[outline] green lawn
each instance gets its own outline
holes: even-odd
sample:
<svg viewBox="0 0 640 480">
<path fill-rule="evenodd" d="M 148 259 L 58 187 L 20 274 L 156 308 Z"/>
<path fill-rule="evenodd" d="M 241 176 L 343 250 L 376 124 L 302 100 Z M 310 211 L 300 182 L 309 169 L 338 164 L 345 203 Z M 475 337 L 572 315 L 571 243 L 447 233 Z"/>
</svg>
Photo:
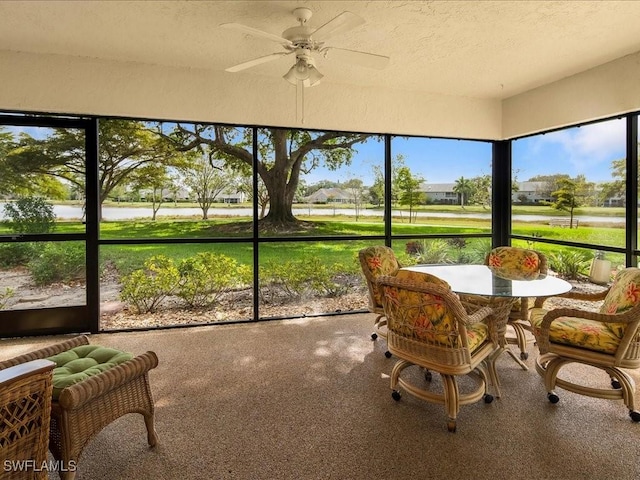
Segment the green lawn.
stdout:
<svg viewBox="0 0 640 480">
<path fill-rule="evenodd" d="M 241 238 L 252 239 L 252 226 L 250 218 L 240 217 L 204 220 L 164 217 L 157 220 L 103 221 L 100 225 L 100 239 L 179 239 Z M 165 244 L 101 245 L 101 263 L 109 261 L 116 265 L 120 273 L 126 273 L 141 266 L 145 259 L 153 255 L 163 254 L 177 260 L 192 256 L 201 251 L 209 251 L 231 257 L 243 264 L 251 265 L 253 260 L 253 244 L 249 243 L 191 244 L 187 243 Z M 317 256 L 324 263 L 342 263 L 350 268 L 357 266 L 355 262 L 357 251 L 366 246 L 382 242 L 364 239 L 356 241 L 288 242 L 260 243 L 260 265 L 273 261 L 280 261 L 284 258 L 301 260 Z M 513 232 L 521 235 L 621 247 L 625 244 L 625 232 L 623 228 L 613 228 L 582 226 L 576 229 L 553 227 L 542 223 L 514 222 Z M 342 235 L 367 236 L 384 234 L 384 225 L 381 220 L 364 217 L 334 216 L 329 213 L 322 217 L 300 217 L 301 220 L 311 221 L 314 226 L 295 234 L 301 237 Z M 393 235 L 457 234 L 490 233 L 491 227 L 489 220 L 462 218 L 445 218 L 432 217 L 419 220 L 424 223 L 404 223 L 395 217 L 392 229 Z M 84 232 L 85 225 L 79 222 L 58 222 L 56 233 Z M 514 207 L 513 214 L 549 214 L 558 212 L 548 207 Z M 524 242 L 550 255 L 564 248 L 537 242 Z M 420 211 L 461 212 L 460 206 L 423 206 Z M 599 208 L 597 214 L 623 214 L 624 209 Z M 404 251 L 406 240 L 396 240 L 393 247 L 400 255 Z M 0 234 L 12 233 L 8 224 L 0 222 Z M 464 208 L 468 212 L 476 211 L 488 213 L 483 207 L 473 206 Z M 582 209 L 581 213 L 596 215 L 595 209 Z"/>
</svg>

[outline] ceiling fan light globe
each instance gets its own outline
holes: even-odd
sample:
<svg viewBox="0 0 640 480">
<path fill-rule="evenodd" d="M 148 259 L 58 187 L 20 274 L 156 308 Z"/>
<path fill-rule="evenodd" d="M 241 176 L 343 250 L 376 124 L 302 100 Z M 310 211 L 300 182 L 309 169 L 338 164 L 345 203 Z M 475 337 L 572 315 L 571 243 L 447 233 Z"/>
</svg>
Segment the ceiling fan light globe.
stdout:
<svg viewBox="0 0 640 480">
<path fill-rule="evenodd" d="M 318 85 L 324 76 L 324 75 L 319 72 L 315 67 L 311 67 L 310 69 L 309 67 L 309 74 L 308 76 L 309 86 L 313 86 Z"/>
<path fill-rule="evenodd" d="M 306 75 L 302 76 L 298 74 L 297 68 L 296 64 L 290 68 L 290 70 L 282 77 L 286 80 L 293 85 L 297 85 L 300 81 L 304 87 L 311 87 L 319 84 L 324 75 L 319 72 L 315 67 L 311 66 L 306 66 Z"/>
<path fill-rule="evenodd" d="M 298 78 L 296 70 L 296 64 L 289 69 L 289 71 L 282 77 L 290 83 L 294 85 L 296 85 L 298 80 Z"/>
<path fill-rule="evenodd" d="M 308 77 L 309 73 L 309 68 L 302 62 L 298 62 L 295 67 L 295 73 L 298 79 L 305 79 Z"/>
</svg>

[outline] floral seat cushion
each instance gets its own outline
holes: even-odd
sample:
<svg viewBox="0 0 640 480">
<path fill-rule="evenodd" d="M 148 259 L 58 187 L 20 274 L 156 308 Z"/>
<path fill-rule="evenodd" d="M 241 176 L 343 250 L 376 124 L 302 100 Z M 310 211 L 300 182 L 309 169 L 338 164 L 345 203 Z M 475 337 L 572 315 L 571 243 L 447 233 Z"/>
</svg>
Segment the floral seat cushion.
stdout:
<svg viewBox="0 0 640 480">
<path fill-rule="evenodd" d="M 571 345 L 595 351 L 612 354 L 616 352 L 619 344 L 624 335 L 626 325 L 621 323 L 605 323 L 586 319 L 571 317 L 560 317 L 552 322 L 550 330 L 550 342 Z M 613 284 L 600 309 L 600 313 L 609 314 L 623 313 L 638 304 L 640 300 L 640 268 L 627 268 L 619 272 L 614 280 Z M 542 320 L 547 311 L 543 309 L 533 309 L 530 320 L 535 332 L 539 330 Z"/>
<path fill-rule="evenodd" d="M 394 275 L 400 267 L 392 249 L 385 246 L 375 246 L 364 249 L 361 253 L 364 257 L 369 272 L 374 279 L 382 275 Z M 373 300 L 375 306 L 382 307 L 382 294 L 374 283 L 372 290 Z"/>
<path fill-rule="evenodd" d="M 617 274 L 611 287 L 600 309 L 600 313 L 609 314 L 622 313 L 637 305 L 640 300 L 640 269 L 636 268 L 628 268 L 621 271 Z M 623 337 L 625 330 L 625 324 L 615 323 L 610 323 L 610 328 L 615 331 L 619 338 Z"/>
<path fill-rule="evenodd" d="M 523 280 L 537 278 L 540 273 L 540 259 L 536 251 L 513 247 L 496 247 L 490 252 L 487 263 L 490 268 L 499 276 L 510 279 Z"/>
<path fill-rule="evenodd" d="M 611 354 L 615 353 L 617 349 L 621 339 L 611 327 L 611 324 L 604 323 L 587 319 L 571 317 L 559 317 L 552 322 L 549 333 L 550 342 L 581 347 L 589 350 Z M 544 316 L 547 312 L 545 309 L 537 308 L 531 311 L 530 322 L 537 336 Z"/>
<path fill-rule="evenodd" d="M 390 286 L 383 287 L 390 307 L 395 310 L 395 315 L 391 315 L 392 320 L 389 325 L 390 330 L 405 337 L 453 348 L 458 348 L 460 344 L 459 332 L 456 328 L 456 321 L 454 315 L 440 296 L 430 293 L 416 292 Z M 468 345 L 471 352 L 480 346 L 489 336 L 488 326 L 482 322 L 466 325 Z M 396 278 L 419 284 L 423 282 L 436 284 L 446 288 L 450 288 L 447 282 L 435 276 L 424 273 L 403 270 L 397 272 Z"/>
</svg>

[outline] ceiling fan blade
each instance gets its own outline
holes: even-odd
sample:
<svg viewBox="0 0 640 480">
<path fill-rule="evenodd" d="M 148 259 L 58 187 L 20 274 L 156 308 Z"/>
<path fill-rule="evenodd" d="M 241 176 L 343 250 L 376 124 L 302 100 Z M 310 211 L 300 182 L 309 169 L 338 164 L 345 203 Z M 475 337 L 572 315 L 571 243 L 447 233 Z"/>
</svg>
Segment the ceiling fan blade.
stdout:
<svg viewBox="0 0 640 480">
<path fill-rule="evenodd" d="M 274 60 L 283 56 L 289 55 L 294 52 L 279 52 L 256 58 L 252 60 L 247 61 L 225 69 L 225 71 L 233 73 L 241 71 L 258 65 L 264 63 Z"/>
<path fill-rule="evenodd" d="M 249 26 L 237 23 L 225 23 L 219 25 L 220 27 L 239 31 L 263 38 L 289 46 L 293 45 L 292 42 L 278 35 L 262 31 Z"/>
<path fill-rule="evenodd" d="M 365 23 L 365 20 L 361 17 L 349 11 L 345 11 L 340 14 L 314 31 L 311 35 L 314 41 L 321 42 L 326 40 L 333 36 L 347 31 Z"/>
<path fill-rule="evenodd" d="M 327 58 L 336 60 L 348 63 L 357 64 L 365 67 L 377 69 L 384 69 L 387 65 L 390 59 L 390 58 L 386 56 L 363 52 L 339 48 L 327 47 Z"/>
</svg>

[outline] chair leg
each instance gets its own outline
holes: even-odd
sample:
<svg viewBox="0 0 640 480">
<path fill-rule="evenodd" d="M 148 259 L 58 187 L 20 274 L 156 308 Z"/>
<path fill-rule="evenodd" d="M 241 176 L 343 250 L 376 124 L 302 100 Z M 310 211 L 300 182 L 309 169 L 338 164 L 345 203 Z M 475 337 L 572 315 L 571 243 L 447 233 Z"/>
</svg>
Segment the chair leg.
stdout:
<svg viewBox="0 0 640 480">
<path fill-rule="evenodd" d="M 536 361 L 536 370 L 543 376 L 548 398 L 551 403 L 558 403 L 559 397 L 554 390 L 556 386 L 571 392 L 592 397 L 613 400 L 617 400 L 622 399 L 629 412 L 631 419 L 635 422 L 640 422 L 640 413 L 635 408 L 635 396 L 636 386 L 632 377 L 622 370 L 616 367 L 609 367 L 593 365 L 572 359 L 568 359 L 560 357 L 552 353 L 548 353 L 538 357 Z M 616 378 L 620 385 L 620 389 L 606 389 L 589 387 L 577 384 L 558 378 L 558 373 L 563 365 L 575 362 L 590 365 L 600 369 L 607 373 L 612 378 Z"/>
<path fill-rule="evenodd" d="M 457 413 L 459 412 L 460 400 L 459 390 L 455 376 L 442 374 L 441 376 L 443 381 L 445 409 L 447 410 L 448 419 L 447 422 L 447 428 L 449 432 L 455 433 L 456 429 L 456 425 Z"/>
<path fill-rule="evenodd" d="M 387 334 L 382 327 L 386 327 L 387 323 L 387 320 L 384 314 L 379 314 L 376 318 L 374 322 L 374 331 L 371 335 L 371 339 L 375 341 L 378 337 L 387 338 Z M 387 350 L 385 353 L 386 358 L 391 358 L 392 354 Z"/>
<path fill-rule="evenodd" d="M 501 396 L 500 383 L 495 362 L 497 357 L 495 353 L 489 358 L 485 359 L 485 369 L 490 382 L 493 388 L 496 398 L 500 398 Z"/>
<path fill-rule="evenodd" d="M 68 456 L 63 454 L 61 466 L 61 470 L 59 472 L 61 480 L 74 480 L 76 476 L 78 462 L 78 458 L 71 458 Z"/>
<path fill-rule="evenodd" d="M 69 471 L 71 470 L 67 471 L 60 472 L 60 476 L 61 480 L 74 480 L 76 476 L 76 471 Z"/>
<path fill-rule="evenodd" d="M 514 342 L 520 350 L 520 356 L 521 360 L 527 360 L 528 358 L 527 344 L 526 329 L 520 322 L 516 321 L 508 321 L 509 324 L 513 329 L 515 333 L 516 337 L 514 340 Z"/>
<path fill-rule="evenodd" d="M 154 414 L 152 413 L 150 414 L 144 414 L 144 419 L 147 432 L 147 436 L 148 444 L 152 447 L 156 446 L 158 442 L 158 437 L 155 429 L 154 422 Z"/>
<path fill-rule="evenodd" d="M 397 386 L 399 382 L 399 378 L 401 371 L 410 366 L 414 364 L 405 360 L 398 360 L 394 366 L 391 373 L 390 380 L 390 386 L 392 390 L 396 390 Z"/>
</svg>

